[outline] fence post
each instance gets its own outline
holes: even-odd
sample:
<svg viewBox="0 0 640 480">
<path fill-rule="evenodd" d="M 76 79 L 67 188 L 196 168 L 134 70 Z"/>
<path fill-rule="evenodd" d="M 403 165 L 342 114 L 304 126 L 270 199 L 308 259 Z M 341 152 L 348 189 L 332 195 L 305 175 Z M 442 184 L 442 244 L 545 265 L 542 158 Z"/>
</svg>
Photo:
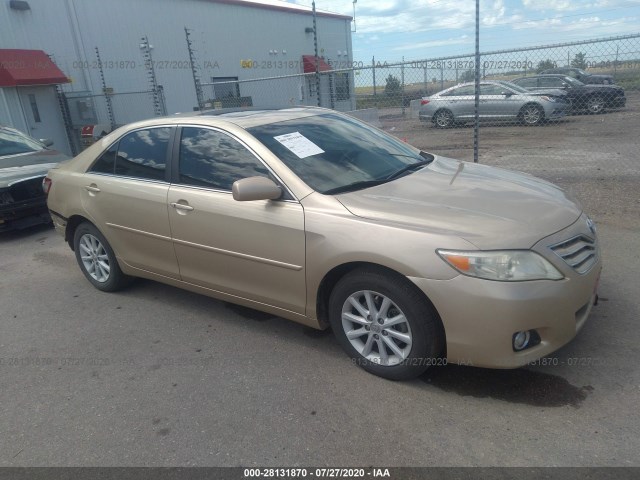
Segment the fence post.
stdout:
<svg viewBox="0 0 640 480">
<path fill-rule="evenodd" d="M 317 106 L 321 108 L 321 94 L 320 92 L 321 86 L 319 70 L 318 44 L 317 39 L 317 32 L 316 11 L 315 0 L 313 0 L 312 5 L 313 26 L 314 40 L 315 69 L 316 86 L 317 98 Z"/>
<path fill-rule="evenodd" d="M 108 91 L 104 74 L 103 66 L 101 60 L 98 47 L 95 47 L 96 56 L 97 58 L 98 64 L 102 87 L 102 92 L 105 97 L 106 104 L 109 123 L 112 130 L 116 129 L 116 124 L 113 109 L 111 97 Z"/>
<path fill-rule="evenodd" d="M 402 116 L 406 115 L 405 114 L 404 98 L 405 96 L 405 73 L 404 75 L 405 66 L 404 62 L 405 60 L 403 55 L 402 59 L 401 70 L 401 98 L 402 112 Z"/>
<path fill-rule="evenodd" d="M 479 29 L 480 25 L 479 20 L 479 0 L 476 0 L 475 23 L 475 73 L 474 77 L 475 85 L 474 132 L 474 163 L 478 163 L 479 139 L 479 106 L 480 84 L 480 60 L 479 37 Z"/>
<path fill-rule="evenodd" d="M 73 125 L 67 99 L 66 96 L 62 90 L 61 85 L 57 84 L 55 88 L 62 116 L 66 134 L 72 156 L 76 156 L 80 152 L 79 143 L 79 139 L 77 135 L 79 132 L 74 131 Z"/>
<path fill-rule="evenodd" d="M 185 32 L 188 51 L 194 84 L 196 95 L 198 107 L 199 110 L 202 110 L 204 102 L 203 93 L 199 76 L 197 71 L 198 67 L 195 61 L 195 55 L 192 46 L 192 42 L 190 38 L 190 30 L 186 27 L 184 27 Z"/>
</svg>

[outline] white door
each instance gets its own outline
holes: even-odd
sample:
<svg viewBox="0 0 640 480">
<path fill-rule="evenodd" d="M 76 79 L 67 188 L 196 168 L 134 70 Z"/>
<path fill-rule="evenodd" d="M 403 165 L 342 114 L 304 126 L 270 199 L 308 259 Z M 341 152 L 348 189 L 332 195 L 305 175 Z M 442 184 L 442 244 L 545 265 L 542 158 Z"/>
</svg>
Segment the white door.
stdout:
<svg viewBox="0 0 640 480">
<path fill-rule="evenodd" d="M 36 87 L 18 87 L 18 91 L 22 108 L 26 122 L 30 130 L 25 133 L 37 139 L 51 139 L 54 143 L 52 148 L 71 155 L 64 124 L 54 86 L 38 86 Z"/>
</svg>

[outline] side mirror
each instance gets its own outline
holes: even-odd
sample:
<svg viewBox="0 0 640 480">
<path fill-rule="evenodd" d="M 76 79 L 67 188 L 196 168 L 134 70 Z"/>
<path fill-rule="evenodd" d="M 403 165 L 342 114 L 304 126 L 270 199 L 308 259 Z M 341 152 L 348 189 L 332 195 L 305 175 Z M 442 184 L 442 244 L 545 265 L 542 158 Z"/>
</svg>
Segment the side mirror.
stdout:
<svg viewBox="0 0 640 480">
<path fill-rule="evenodd" d="M 53 145 L 54 143 L 54 141 L 50 139 L 39 139 L 40 143 L 42 143 L 45 147 L 49 147 Z"/>
<path fill-rule="evenodd" d="M 232 186 L 232 192 L 234 200 L 239 201 L 272 200 L 279 199 L 282 195 L 282 189 L 271 180 L 264 177 L 259 177 L 250 177 L 235 181 Z"/>
</svg>

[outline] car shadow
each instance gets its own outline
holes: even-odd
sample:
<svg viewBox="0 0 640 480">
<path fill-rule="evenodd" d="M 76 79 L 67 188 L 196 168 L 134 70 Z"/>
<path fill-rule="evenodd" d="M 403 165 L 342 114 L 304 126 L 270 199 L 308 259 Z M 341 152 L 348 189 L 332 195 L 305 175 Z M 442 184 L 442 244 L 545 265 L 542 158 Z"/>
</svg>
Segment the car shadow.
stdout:
<svg viewBox="0 0 640 480">
<path fill-rule="evenodd" d="M 48 223 L 46 224 L 40 224 L 17 230 L 10 230 L 4 232 L 0 231 L 0 242 L 6 242 L 19 241 L 24 239 L 32 235 L 40 233 L 49 233 L 54 232 L 53 223 Z"/>
<path fill-rule="evenodd" d="M 582 403 L 593 389 L 590 385 L 579 387 L 571 384 L 564 378 L 544 372 L 531 370 L 524 368 L 508 370 L 500 370 L 454 365 L 430 367 L 419 379 L 430 387 L 457 394 L 461 396 L 468 396 L 476 398 L 488 398 L 539 407 L 557 407 L 568 406 L 579 408 Z"/>
</svg>

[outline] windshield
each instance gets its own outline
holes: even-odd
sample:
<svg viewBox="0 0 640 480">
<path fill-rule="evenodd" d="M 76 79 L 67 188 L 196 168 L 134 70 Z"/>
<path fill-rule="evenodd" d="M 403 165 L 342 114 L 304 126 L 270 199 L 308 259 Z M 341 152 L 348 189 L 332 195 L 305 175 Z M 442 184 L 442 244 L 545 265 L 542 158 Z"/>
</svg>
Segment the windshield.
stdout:
<svg viewBox="0 0 640 480">
<path fill-rule="evenodd" d="M 15 130 L 4 128 L 0 128 L 0 157 L 5 156 L 34 152 L 43 150 L 45 147 L 39 142 Z"/>
<path fill-rule="evenodd" d="M 582 82 L 572 77 L 568 76 L 562 79 L 564 80 L 564 81 L 575 86 L 583 86 L 586 85 Z"/>
<path fill-rule="evenodd" d="M 329 194 L 358 189 L 391 180 L 403 170 L 409 172 L 412 165 L 432 160 L 430 156 L 422 156 L 419 150 L 395 138 L 354 119 L 332 113 L 252 127 L 247 130 L 258 139 L 287 165 L 295 174 L 316 191 Z"/>
</svg>

